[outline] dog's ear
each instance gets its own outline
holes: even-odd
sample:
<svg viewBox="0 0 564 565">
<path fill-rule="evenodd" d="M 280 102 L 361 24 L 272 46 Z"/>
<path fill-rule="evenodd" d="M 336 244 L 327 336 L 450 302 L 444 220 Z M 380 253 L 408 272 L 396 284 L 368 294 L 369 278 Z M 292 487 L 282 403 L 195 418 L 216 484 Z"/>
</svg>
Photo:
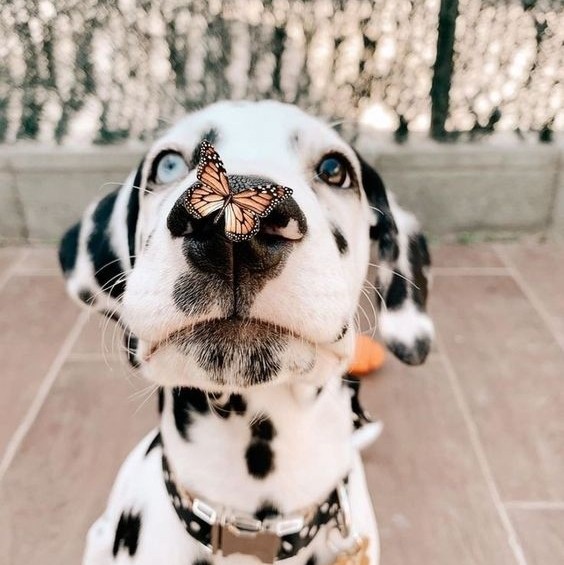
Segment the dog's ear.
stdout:
<svg viewBox="0 0 564 565">
<path fill-rule="evenodd" d="M 81 221 L 69 229 L 62 238 L 59 249 L 59 259 L 66 281 L 66 288 L 71 297 L 81 305 L 87 306 L 119 321 L 121 310 L 121 302 L 127 281 L 127 275 L 134 265 L 136 251 L 135 246 L 143 165 L 143 161 L 136 171 L 132 172 L 121 187 L 89 205 L 82 217 Z M 132 338 L 126 330 L 126 343 L 130 345 Z"/>
<path fill-rule="evenodd" d="M 399 359 L 408 364 L 415 365 L 423 363 L 429 352 L 434 334 L 433 324 L 426 311 L 430 257 L 426 241 L 414 216 L 400 207 L 393 196 L 387 192 L 379 174 L 359 156 L 361 168 L 362 183 L 372 209 L 374 222 L 370 229 L 370 237 L 378 246 L 378 258 L 376 286 L 378 290 L 377 301 L 379 308 L 379 325 L 380 333 L 387 346 Z"/>
</svg>

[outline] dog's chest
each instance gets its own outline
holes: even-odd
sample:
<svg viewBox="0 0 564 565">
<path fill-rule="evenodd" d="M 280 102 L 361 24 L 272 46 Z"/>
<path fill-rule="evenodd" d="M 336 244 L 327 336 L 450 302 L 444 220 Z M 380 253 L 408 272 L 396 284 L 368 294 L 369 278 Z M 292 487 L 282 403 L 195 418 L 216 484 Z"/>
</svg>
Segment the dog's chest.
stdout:
<svg viewBox="0 0 564 565">
<path fill-rule="evenodd" d="M 165 391 L 161 428 L 165 452 L 183 486 L 191 492 L 214 503 L 259 516 L 268 512 L 288 513 L 303 509 L 322 500 L 348 472 L 350 464 L 350 440 L 351 428 L 349 391 L 337 381 L 329 383 L 320 393 L 301 395 L 289 387 L 271 387 L 240 395 L 225 395 L 220 398 L 203 398 L 199 392 L 187 389 Z"/>
</svg>

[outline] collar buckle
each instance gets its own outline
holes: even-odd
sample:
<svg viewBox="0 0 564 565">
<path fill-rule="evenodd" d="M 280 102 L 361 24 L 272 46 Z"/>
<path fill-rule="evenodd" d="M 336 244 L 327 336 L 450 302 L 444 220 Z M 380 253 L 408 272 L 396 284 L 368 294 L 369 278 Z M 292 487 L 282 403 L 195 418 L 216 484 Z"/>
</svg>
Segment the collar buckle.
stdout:
<svg viewBox="0 0 564 565">
<path fill-rule="evenodd" d="M 224 516 L 220 522 L 216 522 L 212 527 L 212 550 L 214 554 L 220 553 L 225 557 L 236 553 L 256 556 L 263 563 L 272 564 L 276 562 L 281 546 L 281 539 L 276 533 L 265 530 L 259 520 L 243 516 L 230 516 L 227 522 Z"/>
</svg>

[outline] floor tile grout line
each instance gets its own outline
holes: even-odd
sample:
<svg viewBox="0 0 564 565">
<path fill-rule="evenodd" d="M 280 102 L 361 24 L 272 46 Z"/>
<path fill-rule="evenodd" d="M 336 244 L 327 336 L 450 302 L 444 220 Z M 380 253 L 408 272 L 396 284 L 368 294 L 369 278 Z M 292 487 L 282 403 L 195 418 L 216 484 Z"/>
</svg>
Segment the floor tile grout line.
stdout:
<svg viewBox="0 0 564 565">
<path fill-rule="evenodd" d="M 12 276 L 17 277 L 33 276 L 42 277 L 46 277 L 53 276 L 62 277 L 62 272 L 58 269 L 41 269 L 27 268 L 19 268 L 14 272 Z"/>
<path fill-rule="evenodd" d="M 507 267 L 509 272 L 524 295 L 545 324 L 555 340 L 562 350 L 564 350 L 564 337 L 560 336 L 558 332 L 555 328 L 553 322 L 549 313 L 534 291 L 529 285 L 511 260 L 500 246 L 494 246 L 495 251 Z"/>
<path fill-rule="evenodd" d="M 15 275 L 17 271 L 24 262 L 27 259 L 31 252 L 30 248 L 26 248 L 21 251 L 21 253 L 10 265 L 5 272 L 4 275 L 0 276 L 0 290 L 1 292 L 10 279 Z"/>
<path fill-rule="evenodd" d="M 68 357 L 69 361 L 85 362 L 98 361 L 118 361 L 122 360 L 122 356 L 117 354 L 113 355 L 106 355 L 102 353 L 96 353 L 70 353 Z"/>
<path fill-rule="evenodd" d="M 432 270 L 433 275 L 440 276 L 511 276 L 509 270 L 505 267 L 433 267 Z"/>
<path fill-rule="evenodd" d="M 564 511 L 564 501 L 505 501 L 504 504 L 506 508 L 510 509 L 538 511 Z"/>
<path fill-rule="evenodd" d="M 51 389 L 57 378 L 64 363 L 67 359 L 86 322 L 88 317 L 86 312 L 81 312 L 78 316 L 62 344 L 55 358 L 47 371 L 31 404 L 16 430 L 10 439 L 0 462 L 0 482 L 1 482 L 16 455 L 19 448 L 36 419 Z"/>
<path fill-rule="evenodd" d="M 437 329 L 436 337 L 440 352 L 440 356 L 451 385 L 457 404 L 465 423 L 472 447 L 499 518 L 508 538 L 508 543 L 518 565 L 528 565 L 518 536 L 509 516 L 508 512 L 503 503 L 484 449 L 477 426 L 473 418 L 462 388 L 456 371 L 440 337 L 440 333 Z"/>
</svg>

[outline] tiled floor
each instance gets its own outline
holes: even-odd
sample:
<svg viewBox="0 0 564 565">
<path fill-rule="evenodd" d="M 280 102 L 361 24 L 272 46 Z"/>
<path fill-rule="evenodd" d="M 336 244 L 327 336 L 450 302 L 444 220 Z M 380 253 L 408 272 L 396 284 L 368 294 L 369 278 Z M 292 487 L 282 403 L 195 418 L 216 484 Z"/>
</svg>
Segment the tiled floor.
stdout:
<svg viewBox="0 0 564 565">
<path fill-rule="evenodd" d="M 382 371 L 366 381 L 363 391 L 365 405 L 386 424 L 381 439 L 365 453 L 366 468 L 381 530 L 383 565 L 564 565 L 564 246 L 523 244 L 513 245 L 443 246 L 434 250 L 435 278 L 431 306 L 439 338 L 428 362 L 421 368 L 408 368 L 390 358 Z M 102 509 L 117 468 L 128 451 L 155 421 L 154 398 L 145 403 L 143 384 L 118 358 L 120 338 L 114 327 L 80 313 L 65 296 L 53 250 L 0 249 L 0 563 L 4 565 L 62 565 L 79 563 L 85 530 Z"/>
</svg>

